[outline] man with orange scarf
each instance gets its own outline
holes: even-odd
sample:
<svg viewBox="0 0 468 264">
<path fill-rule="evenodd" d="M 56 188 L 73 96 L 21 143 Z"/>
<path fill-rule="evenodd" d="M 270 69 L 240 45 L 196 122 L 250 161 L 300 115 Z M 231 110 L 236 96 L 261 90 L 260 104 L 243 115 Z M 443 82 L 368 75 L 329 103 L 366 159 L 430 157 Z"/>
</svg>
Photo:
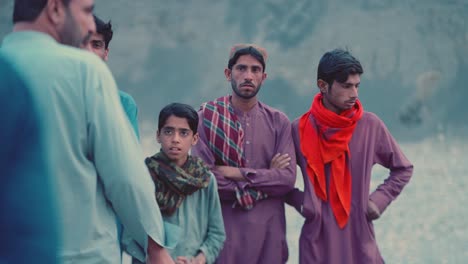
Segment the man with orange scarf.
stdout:
<svg viewBox="0 0 468 264">
<path fill-rule="evenodd" d="M 347 51 L 337 49 L 324 54 L 320 61 L 318 68 L 317 84 L 320 91 L 314 98 L 310 110 L 294 121 L 292 134 L 296 150 L 297 162 L 301 169 L 304 179 L 304 193 L 296 189 L 289 194 L 289 201 L 306 219 L 300 237 L 300 263 L 384 263 L 383 259 L 376 244 L 372 221 L 378 219 L 389 204 L 397 197 L 412 175 L 413 166 L 404 155 L 383 122 L 373 113 L 365 112 L 358 98 L 358 90 L 360 83 L 360 77 L 363 72 L 360 62 Z M 369 194 L 372 166 L 377 163 L 390 170 L 389 177 L 373 192 Z"/>
</svg>

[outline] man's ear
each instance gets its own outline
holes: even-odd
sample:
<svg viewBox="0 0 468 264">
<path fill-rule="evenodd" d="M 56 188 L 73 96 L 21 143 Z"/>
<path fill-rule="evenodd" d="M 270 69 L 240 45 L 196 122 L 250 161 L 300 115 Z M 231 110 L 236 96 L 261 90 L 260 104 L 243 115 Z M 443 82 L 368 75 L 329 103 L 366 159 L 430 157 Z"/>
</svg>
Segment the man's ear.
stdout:
<svg viewBox="0 0 468 264">
<path fill-rule="evenodd" d="M 108 57 L 109 49 L 107 49 L 109 48 L 105 49 L 104 56 L 103 60 L 107 62 L 108 61 Z"/>
<path fill-rule="evenodd" d="M 329 85 L 328 84 L 328 83 L 321 79 L 318 79 L 317 81 L 317 85 L 321 93 L 327 93 Z"/>
<path fill-rule="evenodd" d="M 160 138 L 160 132 L 159 129 L 156 133 L 156 141 L 159 143 L 161 143 Z"/>
<path fill-rule="evenodd" d="M 199 139 L 199 134 L 197 133 L 199 132 L 195 133 L 193 137 L 192 146 L 195 146 L 197 143 Z"/>
<path fill-rule="evenodd" d="M 231 69 L 225 68 L 224 73 L 227 80 L 227 81 L 231 81 L 231 80 L 232 76 L 231 78 L 232 71 Z"/>
<path fill-rule="evenodd" d="M 64 22 L 66 14 L 65 6 L 62 0 L 48 0 L 45 9 L 46 14 L 48 18 L 52 23 L 54 26 L 62 25 Z"/>
</svg>

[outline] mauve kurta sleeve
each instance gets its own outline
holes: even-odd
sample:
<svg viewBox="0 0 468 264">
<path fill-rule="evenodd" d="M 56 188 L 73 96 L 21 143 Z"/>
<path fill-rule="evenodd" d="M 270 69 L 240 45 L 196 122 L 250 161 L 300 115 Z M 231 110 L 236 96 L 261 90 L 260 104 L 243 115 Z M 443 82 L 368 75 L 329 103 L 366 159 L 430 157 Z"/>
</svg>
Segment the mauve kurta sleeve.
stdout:
<svg viewBox="0 0 468 264">
<path fill-rule="evenodd" d="M 204 162 L 208 165 L 215 176 L 218 185 L 219 197 L 222 200 L 235 200 L 235 189 L 237 185 L 234 181 L 227 179 L 216 169 L 215 158 L 213 154 L 209 148 L 207 144 L 208 140 L 202 123 L 203 117 L 199 111 L 199 123 L 198 128 L 199 138 L 198 142 L 192 149 L 192 155 L 200 157 Z"/>
<path fill-rule="evenodd" d="M 214 175 L 212 175 L 208 188 L 209 196 L 209 202 L 207 216 L 209 218 L 208 223 L 208 229 L 205 240 L 199 249 L 204 253 L 208 264 L 214 263 L 215 260 L 222 248 L 226 237 L 220 202 L 218 192 L 216 180 Z"/>
<path fill-rule="evenodd" d="M 241 172 L 246 179 L 250 186 L 267 194 L 272 197 L 281 196 L 285 195 L 294 188 L 296 177 L 296 156 L 291 131 L 291 124 L 285 115 L 280 115 L 279 119 L 272 121 L 276 128 L 276 137 L 273 141 L 276 145 L 274 153 L 271 153 L 271 158 L 277 153 L 283 154 L 288 153 L 291 159 L 289 166 L 283 169 L 276 169 L 262 168 L 258 169 L 244 168 L 240 168 Z"/>
<path fill-rule="evenodd" d="M 154 185 L 144 163 L 141 150 L 136 137 L 125 115 L 119 99 L 115 82 L 107 67 L 97 67 L 100 71 L 96 73 L 97 78 L 88 81 L 85 92 L 85 99 L 86 107 L 89 153 L 89 158 L 93 160 L 100 180 L 103 185 L 105 196 L 111 203 L 125 229 L 136 242 L 145 255 L 148 242 L 146 237 L 150 236 L 155 242 L 164 247 L 174 247 L 176 240 L 170 241 L 171 233 L 166 231 L 159 208 L 154 197 Z"/>
<path fill-rule="evenodd" d="M 413 166 L 403 153 L 395 140 L 388 130 L 383 122 L 379 119 L 378 121 L 380 126 L 378 135 L 376 139 L 377 143 L 376 151 L 374 159 L 374 162 L 390 170 L 389 176 L 385 179 L 384 183 L 380 184 L 376 190 L 370 195 L 370 199 L 376 204 L 379 209 L 380 213 L 383 213 L 387 207 L 400 193 L 404 187 L 409 181 L 413 172 Z"/>
</svg>

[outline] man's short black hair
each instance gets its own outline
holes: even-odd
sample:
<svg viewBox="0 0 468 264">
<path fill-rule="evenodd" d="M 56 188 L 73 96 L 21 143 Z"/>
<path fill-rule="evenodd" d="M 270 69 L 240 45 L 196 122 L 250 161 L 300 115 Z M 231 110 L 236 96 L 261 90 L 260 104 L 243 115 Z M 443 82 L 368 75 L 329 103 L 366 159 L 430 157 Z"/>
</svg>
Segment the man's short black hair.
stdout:
<svg viewBox="0 0 468 264">
<path fill-rule="evenodd" d="M 354 57 L 348 51 L 340 49 L 335 49 L 324 54 L 321 59 L 318 68 L 317 76 L 317 80 L 320 79 L 328 83 L 331 87 L 334 81 L 341 83 L 345 82 L 348 79 L 349 75 L 358 74 L 360 75 L 363 74 L 363 69 L 360 62 Z"/>
<path fill-rule="evenodd" d="M 251 46 L 245 48 L 237 50 L 231 58 L 229 59 L 228 64 L 228 69 L 232 70 L 233 64 L 234 66 L 237 62 L 240 56 L 246 55 L 250 55 L 260 62 L 263 68 L 263 72 L 264 72 L 266 67 L 265 62 L 264 56 L 255 48 Z"/>
<path fill-rule="evenodd" d="M 15 0 L 14 4 L 13 15 L 13 23 L 22 22 L 32 22 L 36 20 L 40 14 L 47 4 L 47 0 Z M 68 6 L 71 0 L 62 0 L 65 6 Z"/>
<path fill-rule="evenodd" d="M 196 135 L 198 126 L 199 118 L 197 113 L 194 108 L 189 105 L 180 103 L 171 103 L 163 108 L 159 113 L 158 128 L 159 132 L 163 128 L 166 123 L 168 118 L 173 115 L 180 118 L 185 118 L 187 121 L 191 130 Z"/>
<path fill-rule="evenodd" d="M 113 35 L 113 33 L 111 21 L 110 21 L 106 23 L 95 15 L 93 15 L 94 17 L 95 22 L 96 26 L 96 32 L 99 34 L 103 36 L 105 44 L 105 48 L 108 49 L 109 44 L 112 39 Z"/>
</svg>

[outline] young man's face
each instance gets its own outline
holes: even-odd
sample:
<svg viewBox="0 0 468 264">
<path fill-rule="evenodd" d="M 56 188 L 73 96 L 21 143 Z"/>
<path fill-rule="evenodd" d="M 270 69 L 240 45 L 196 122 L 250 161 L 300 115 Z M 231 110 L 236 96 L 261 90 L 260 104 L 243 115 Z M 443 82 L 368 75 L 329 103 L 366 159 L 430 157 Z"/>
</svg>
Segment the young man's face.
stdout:
<svg viewBox="0 0 468 264">
<path fill-rule="evenodd" d="M 83 48 L 94 53 L 102 59 L 102 60 L 107 61 L 108 57 L 108 50 L 105 46 L 104 36 L 100 34 L 96 33 L 93 33 L 90 37 L 88 41 L 84 44 Z"/>
<path fill-rule="evenodd" d="M 68 6 L 64 6 L 65 20 L 63 24 L 59 30 L 58 28 L 58 33 L 60 41 L 63 44 L 75 47 L 79 47 L 91 32 L 95 32 L 96 29 L 93 14 L 92 12 L 94 8 L 94 0 L 71 0 Z"/>
<path fill-rule="evenodd" d="M 190 148 L 195 145 L 198 140 L 198 133 L 194 134 L 190 128 L 186 118 L 182 118 L 172 115 L 166 120 L 166 122 L 159 132 L 157 132 L 157 140 L 161 145 L 163 152 L 174 162 L 179 166 L 182 166 L 186 162 Z"/>
<path fill-rule="evenodd" d="M 325 107 L 330 110 L 338 114 L 339 114 L 343 111 L 350 109 L 354 106 L 358 97 L 358 90 L 360 83 L 360 74 L 353 74 L 348 76 L 348 78 L 345 82 L 341 83 L 334 81 L 331 88 L 327 83 L 322 80 L 318 80 L 318 85 L 323 95 L 323 102 Z"/>
<path fill-rule="evenodd" d="M 263 72 L 263 68 L 261 63 L 251 55 L 243 55 L 238 58 L 237 63 L 232 66 L 232 70 L 228 69 L 225 70 L 225 75 L 227 80 L 231 82 L 232 89 L 235 94 L 232 95 L 243 99 L 250 99 L 255 97 L 259 91 L 263 82 L 266 78 L 267 74 Z"/>
</svg>

